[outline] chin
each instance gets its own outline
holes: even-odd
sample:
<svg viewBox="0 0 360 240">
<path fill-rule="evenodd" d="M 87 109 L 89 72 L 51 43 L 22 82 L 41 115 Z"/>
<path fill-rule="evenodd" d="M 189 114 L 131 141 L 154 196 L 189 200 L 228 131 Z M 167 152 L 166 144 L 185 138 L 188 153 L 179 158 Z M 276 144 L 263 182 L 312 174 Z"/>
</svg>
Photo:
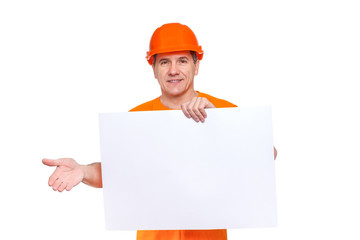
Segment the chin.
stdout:
<svg viewBox="0 0 360 240">
<path fill-rule="evenodd" d="M 177 97 L 175 96 L 180 96 L 186 92 L 182 90 L 172 90 L 170 91 L 166 91 L 166 94 L 172 96 Z"/>
</svg>

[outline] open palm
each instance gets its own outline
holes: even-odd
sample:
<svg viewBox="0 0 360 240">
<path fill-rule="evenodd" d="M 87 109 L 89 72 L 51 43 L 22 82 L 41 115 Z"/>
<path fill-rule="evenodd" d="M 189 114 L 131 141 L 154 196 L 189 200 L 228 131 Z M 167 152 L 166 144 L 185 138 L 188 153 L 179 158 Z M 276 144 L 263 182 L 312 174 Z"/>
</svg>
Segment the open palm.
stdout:
<svg viewBox="0 0 360 240">
<path fill-rule="evenodd" d="M 48 159 L 43 159 L 42 161 L 45 165 L 50 166 L 56 166 L 54 173 L 50 177 L 48 183 L 53 189 L 55 191 L 61 192 L 65 189 L 68 191 L 72 189 L 73 187 L 77 185 L 82 181 L 84 177 L 84 173 L 83 166 L 77 163 L 74 159 L 70 158 L 61 158 L 56 160 Z"/>
</svg>

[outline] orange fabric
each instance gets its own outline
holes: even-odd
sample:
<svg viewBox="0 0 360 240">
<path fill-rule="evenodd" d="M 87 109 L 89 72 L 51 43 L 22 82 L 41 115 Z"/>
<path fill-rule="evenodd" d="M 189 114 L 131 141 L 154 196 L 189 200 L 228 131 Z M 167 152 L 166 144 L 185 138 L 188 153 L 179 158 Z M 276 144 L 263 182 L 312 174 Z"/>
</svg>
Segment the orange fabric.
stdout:
<svg viewBox="0 0 360 240">
<path fill-rule="evenodd" d="M 227 240 L 227 230 L 225 229 L 217 229 L 215 230 L 141 230 L 137 231 L 137 240 Z"/>
<path fill-rule="evenodd" d="M 161 103 L 160 98 L 160 97 L 157 98 L 142 104 L 130 110 L 131 111 L 144 111 L 163 110 L 174 110 L 169 108 L 168 108 Z M 236 105 L 229 102 L 225 100 L 213 97 L 213 96 L 203 93 L 197 91 L 199 95 L 197 96 L 199 97 L 203 97 L 207 98 L 210 102 L 214 104 L 216 108 L 236 107 L 238 107 Z"/>
<path fill-rule="evenodd" d="M 137 240 L 227 240 L 227 229 L 215 229 L 213 230 L 141 230 L 137 231 Z M 165 110 L 171 110 L 162 104 L 159 97 L 158 98 L 142 104 L 130 110 L 131 111 L 142 111 Z M 214 104 L 216 108 L 235 107 L 237 106 L 225 100 L 216 98 L 207 94 L 199 92 L 198 97 L 203 97 L 207 98 L 210 102 Z"/>
</svg>

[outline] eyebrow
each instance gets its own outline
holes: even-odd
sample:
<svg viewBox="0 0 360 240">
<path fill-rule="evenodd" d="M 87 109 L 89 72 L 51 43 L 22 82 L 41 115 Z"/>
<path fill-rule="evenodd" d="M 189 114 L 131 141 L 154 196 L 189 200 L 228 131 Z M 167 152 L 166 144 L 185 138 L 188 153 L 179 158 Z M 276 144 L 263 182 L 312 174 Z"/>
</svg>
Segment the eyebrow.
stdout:
<svg viewBox="0 0 360 240">
<path fill-rule="evenodd" d="M 190 59 L 186 56 L 182 56 L 177 59 L 181 60 L 185 59 L 188 60 Z M 162 58 L 158 60 L 160 61 L 159 62 L 163 61 L 164 60 L 170 60 L 170 58 Z"/>
<path fill-rule="evenodd" d="M 169 60 L 171 58 L 162 58 L 158 60 L 160 61 L 158 62 L 160 62 L 164 60 Z"/>
<path fill-rule="evenodd" d="M 189 60 L 189 58 L 185 56 L 181 57 L 180 56 L 179 60 L 183 60 L 184 59 Z"/>
</svg>

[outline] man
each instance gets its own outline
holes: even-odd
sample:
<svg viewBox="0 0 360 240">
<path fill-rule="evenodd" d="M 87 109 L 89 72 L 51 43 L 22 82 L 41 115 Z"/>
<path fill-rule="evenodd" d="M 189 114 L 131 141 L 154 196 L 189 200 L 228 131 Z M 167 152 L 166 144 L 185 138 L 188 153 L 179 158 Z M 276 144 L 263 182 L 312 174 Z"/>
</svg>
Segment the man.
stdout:
<svg viewBox="0 0 360 240">
<path fill-rule="evenodd" d="M 189 27 L 178 23 L 170 23 L 162 26 L 156 29 L 150 41 L 150 51 L 147 52 L 147 59 L 153 70 L 155 78 L 157 79 L 161 89 L 161 96 L 155 99 L 138 106 L 129 111 L 143 111 L 162 110 L 181 109 L 187 118 L 191 118 L 197 122 L 204 122 L 207 116 L 205 110 L 207 108 L 237 107 L 236 105 L 224 100 L 194 90 L 194 77 L 198 74 L 199 68 L 199 62 L 203 56 L 203 52 L 197 41 L 196 36 Z M 44 164 L 50 166 L 58 166 L 49 179 L 49 185 L 56 191 L 70 190 L 75 186 L 81 182 L 94 187 L 102 188 L 101 163 L 93 163 L 89 165 L 79 165 L 74 159 L 67 158 L 53 160 L 47 159 L 43 159 Z M 223 240 L 227 239 L 226 229 L 215 230 L 154 230 L 138 231 L 137 236 L 137 240 L 155 240 L 162 239 L 171 240 L 184 239 L 188 240 L 192 239 L 201 240 Z M 274 158 L 276 158 L 276 150 L 274 147 Z"/>
</svg>

